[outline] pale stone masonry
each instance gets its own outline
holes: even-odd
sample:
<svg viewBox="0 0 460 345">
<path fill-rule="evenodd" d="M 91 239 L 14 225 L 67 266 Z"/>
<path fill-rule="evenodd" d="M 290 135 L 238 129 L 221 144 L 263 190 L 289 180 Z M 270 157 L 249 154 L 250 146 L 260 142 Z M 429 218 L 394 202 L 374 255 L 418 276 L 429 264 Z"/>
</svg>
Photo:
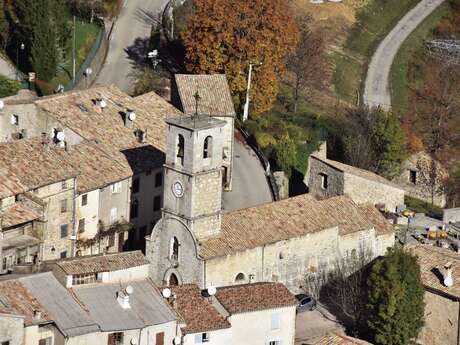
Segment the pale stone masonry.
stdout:
<svg viewBox="0 0 460 345">
<path fill-rule="evenodd" d="M 309 192 L 319 198 L 326 198 L 334 196 L 345 195 L 349 197 L 359 204 L 368 204 L 377 205 L 387 209 L 388 211 L 395 212 L 397 207 L 404 204 L 404 197 L 405 193 L 403 189 L 397 185 L 374 173 L 335 161 L 314 154 L 309 157 L 309 171 L 307 176 Z"/>
</svg>

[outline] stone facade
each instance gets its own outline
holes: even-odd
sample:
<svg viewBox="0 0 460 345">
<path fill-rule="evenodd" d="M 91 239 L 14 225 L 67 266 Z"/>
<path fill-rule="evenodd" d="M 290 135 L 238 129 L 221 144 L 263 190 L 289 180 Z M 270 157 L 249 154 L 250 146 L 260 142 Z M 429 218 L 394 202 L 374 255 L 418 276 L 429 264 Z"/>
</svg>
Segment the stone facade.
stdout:
<svg viewBox="0 0 460 345">
<path fill-rule="evenodd" d="M 420 152 L 410 156 L 402 165 L 400 175 L 393 179 L 393 182 L 397 184 L 406 191 L 406 194 L 412 197 L 417 198 L 441 207 L 445 207 L 446 203 L 446 195 L 443 186 L 443 182 L 447 177 L 447 172 L 441 165 L 441 164 L 432 158 L 425 152 Z"/>
<path fill-rule="evenodd" d="M 448 223 L 453 223 L 460 222 L 460 207 L 456 208 L 446 209 L 443 210 L 443 222 Z"/>
<path fill-rule="evenodd" d="M 20 316 L 8 315 L 0 315 L 0 344 L 6 343 L 10 345 L 24 345 L 24 317 Z"/>
<path fill-rule="evenodd" d="M 289 288 L 292 292 L 297 293 L 305 291 L 305 280 L 308 274 L 328 267 L 341 257 L 351 254 L 354 249 L 357 253 L 364 248 L 370 251 L 374 257 L 385 254 L 387 248 L 394 246 L 394 235 L 382 236 L 376 236 L 374 229 L 364 232 L 356 232 L 343 236 L 339 235 L 337 227 L 306 235 L 300 237 L 274 243 L 230 255 L 206 260 L 206 277 L 205 286 L 222 286 L 245 282 L 253 282 L 264 281 L 281 282 Z M 241 272 L 245 278 L 236 282 L 236 278 Z"/>
<path fill-rule="evenodd" d="M 365 172 L 359 169 L 336 162 L 325 159 L 321 159 L 315 156 L 311 156 L 309 160 L 309 192 L 320 198 L 326 198 L 334 196 L 343 195 L 348 196 L 358 204 L 384 205 L 387 210 L 394 212 L 398 206 L 404 204 L 404 190 L 388 181 L 385 182 L 383 178 L 369 172 Z M 347 167 L 340 170 L 340 166 Z M 340 164 L 339 167 L 335 166 Z"/>
</svg>

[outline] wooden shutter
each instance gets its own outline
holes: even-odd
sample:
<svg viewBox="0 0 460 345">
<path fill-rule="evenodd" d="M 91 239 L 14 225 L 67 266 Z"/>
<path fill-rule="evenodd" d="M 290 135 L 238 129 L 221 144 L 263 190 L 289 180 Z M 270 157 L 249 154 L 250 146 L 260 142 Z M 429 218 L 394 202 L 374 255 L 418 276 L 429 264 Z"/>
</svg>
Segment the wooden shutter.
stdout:
<svg viewBox="0 0 460 345">
<path fill-rule="evenodd" d="M 156 340 L 155 345 L 164 345 L 164 332 L 160 332 L 162 333 L 157 333 L 156 336 Z"/>
</svg>

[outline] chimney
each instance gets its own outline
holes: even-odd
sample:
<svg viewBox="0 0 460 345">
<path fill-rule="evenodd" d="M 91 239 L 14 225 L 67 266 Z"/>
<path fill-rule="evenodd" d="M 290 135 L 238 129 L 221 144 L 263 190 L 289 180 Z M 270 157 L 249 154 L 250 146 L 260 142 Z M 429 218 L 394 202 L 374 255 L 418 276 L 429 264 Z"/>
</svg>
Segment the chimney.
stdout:
<svg viewBox="0 0 460 345">
<path fill-rule="evenodd" d="M 34 321 L 38 321 L 41 320 L 42 316 L 42 312 L 39 310 L 34 310 L 33 313 L 33 319 Z"/>
<path fill-rule="evenodd" d="M 443 282 L 446 287 L 452 287 L 454 282 L 453 280 L 452 271 L 452 264 L 451 262 L 447 262 L 444 266 L 444 272 L 443 274 L 444 280 Z"/>
<path fill-rule="evenodd" d="M 117 300 L 120 305 L 123 309 L 127 309 L 131 308 L 130 303 L 130 296 L 133 292 L 133 287 L 128 285 L 125 289 L 118 291 L 117 296 Z"/>
<path fill-rule="evenodd" d="M 125 125 L 128 128 L 132 129 L 133 127 L 134 122 L 136 118 L 136 115 L 134 111 L 128 109 L 125 113 L 124 119 Z"/>
</svg>

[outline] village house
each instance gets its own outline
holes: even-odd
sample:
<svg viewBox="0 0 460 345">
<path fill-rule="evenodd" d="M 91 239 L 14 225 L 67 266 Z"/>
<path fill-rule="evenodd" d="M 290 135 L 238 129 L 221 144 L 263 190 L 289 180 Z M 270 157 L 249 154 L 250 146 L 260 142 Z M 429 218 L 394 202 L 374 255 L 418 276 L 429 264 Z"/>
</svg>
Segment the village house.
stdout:
<svg viewBox="0 0 460 345">
<path fill-rule="evenodd" d="M 437 161 L 430 156 L 427 152 L 422 151 L 411 155 L 402 165 L 400 174 L 392 180 L 395 183 L 405 190 L 407 195 L 433 204 L 440 207 L 445 207 L 447 202 L 447 197 L 444 188 L 444 182 L 448 175 L 447 170 Z"/>
<path fill-rule="evenodd" d="M 455 345 L 459 343 L 460 339 L 459 317 L 460 313 L 460 286 L 457 279 L 460 275 L 460 254 L 448 249 L 424 245 L 410 245 L 407 250 L 418 257 L 418 262 L 420 266 L 422 282 L 425 288 L 425 324 L 419 336 L 418 343 L 430 345 Z M 452 280 L 451 285 L 447 280 L 449 276 Z"/>
<path fill-rule="evenodd" d="M 176 334 L 177 315 L 163 298 L 159 290 L 148 277 L 147 262 L 141 252 L 137 251 L 60 260 L 56 262 L 52 272 L 40 273 L 0 283 L 0 299 L 5 306 L 1 305 L 11 320 L 15 317 L 19 320 L 15 328 L 0 335 L 12 344 L 39 345 L 89 344 L 94 345 L 159 345 L 172 344 Z M 18 343 L 12 342 L 21 337 L 24 341 Z M 14 295 L 17 289 L 20 294 Z M 23 326 L 19 327 L 22 320 Z"/>
<path fill-rule="evenodd" d="M 326 154 L 326 143 L 323 143 L 319 151 L 311 155 L 308 162 L 308 170 L 305 178 L 309 189 L 309 193 L 319 198 L 325 198 L 342 195 L 346 195 L 359 204 L 369 204 L 376 205 L 391 212 L 395 212 L 398 207 L 404 204 L 404 190 L 396 184 L 372 172 L 354 167 L 334 160 L 327 159 Z"/>
<path fill-rule="evenodd" d="M 171 293 L 170 302 L 183 320 L 181 327 L 183 340 L 182 344 L 188 345 L 205 343 L 211 345 L 246 345 L 261 344 L 278 345 L 282 344 L 293 345 L 295 337 L 295 321 L 297 301 L 284 285 L 277 283 L 256 283 L 233 286 L 217 288 L 216 293 L 210 295 L 209 290 L 201 290 L 196 284 L 189 284 L 171 287 Z"/>
<path fill-rule="evenodd" d="M 146 254 L 151 264 L 151 276 L 158 285 L 169 284 L 195 283 L 202 288 L 252 282 L 279 281 L 295 292 L 304 290 L 307 274 L 326 267 L 346 254 L 352 254 L 364 249 L 374 256 L 383 255 L 394 243 L 394 229 L 372 204 L 358 205 L 345 195 L 320 201 L 305 195 L 224 214 L 222 212 L 222 131 L 226 122 L 210 117 L 191 116 L 186 117 L 173 117 L 166 120 L 167 128 L 163 215 L 151 235 L 146 238 Z M 212 141 L 211 150 L 205 145 Z"/>
<path fill-rule="evenodd" d="M 165 114 L 180 112 L 154 93 L 133 98 L 112 87 L 101 87 L 41 98 L 36 100 L 6 101 L 0 112 L 1 136 L 5 141 L 0 146 L 2 164 L 0 191 L 3 244 L 4 252 L 8 252 L 6 262 L 2 256 L 2 273 L 11 270 L 14 265 L 69 256 L 118 251 L 128 248 L 142 248 L 144 235 L 149 234 L 155 223 L 161 217 L 164 152 Z M 33 233 L 22 229 L 34 229 Z"/>
</svg>

